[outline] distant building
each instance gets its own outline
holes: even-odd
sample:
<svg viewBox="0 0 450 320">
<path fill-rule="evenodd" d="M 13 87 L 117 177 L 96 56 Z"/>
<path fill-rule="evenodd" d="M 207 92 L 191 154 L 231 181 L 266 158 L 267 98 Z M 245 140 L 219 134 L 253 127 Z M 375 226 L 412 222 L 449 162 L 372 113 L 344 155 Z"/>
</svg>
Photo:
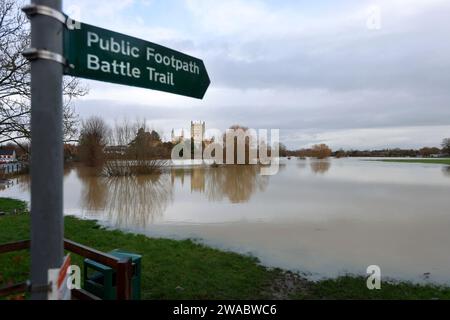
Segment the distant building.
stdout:
<svg viewBox="0 0 450 320">
<path fill-rule="evenodd" d="M 197 122 L 191 121 L 190 137 L 191 141 L 204 142 L 205 140 L 206 125 L 205 122 Z M 181 135 L 176 135 L 174 129 L 172 129 L 171 138 L 173 144 L 177 144 L 186 140 L 185 139 L 184 128 L 181 132 Z"/>
<path fill-rule="evenodd" d="M 16 154 L 15 150 L 0 150 L 0 162 L 12 162 L 16 161 Z"/>
<path fill-rule="evenodd" d="M 432 154 L 428 157 L 433 158 L 444 158 L 448 156 L 449 155 L 443 154 L 445 153 L 441 153 L 439 154 Z"/>
<path fill-rule="evenodd" d="M 180 137 L 175 135 L 175 131 L 176 130 L 172 129 L 171 138 L 172 143 L 174 144 L 178 144 L 184 141 L 185 137 L 184 136 L 184 129 L 182 129 Z"/>
<path fill-rule="evenodd" d="M 191 121 L 191 138 L 192 140 L 198 142 L 196 141 L 203 142 L 205 139 L 205 129 L 206 127 L 205 122 L 195 122 Z"/>
</svg>

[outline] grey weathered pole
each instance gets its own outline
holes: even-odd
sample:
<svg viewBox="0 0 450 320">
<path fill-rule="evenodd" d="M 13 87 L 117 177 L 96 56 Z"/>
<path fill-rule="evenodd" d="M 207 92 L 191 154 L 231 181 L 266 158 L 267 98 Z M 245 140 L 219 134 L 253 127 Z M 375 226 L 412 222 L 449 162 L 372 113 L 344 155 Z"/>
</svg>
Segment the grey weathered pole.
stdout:
<svg viewBox="0 0 450 320">
<path fill-rule="evenodd" d="M 45 289 L 48 281 L 48 269 L 61 267 L 64 253 L 63 248 L 63 122 L 62 99 L 62 84 L 63 64 L 47 59 L 37 58 L 31 62 L 31 90 L 32 94 L 31 103 L 31 271 L 32 299 L 47 299 L 48 293 Z M 37 14 L 31 18 L 31 47 L 40 50 L 44 50 L 63 55 L 63 23 L 49 16 Z M 31 0 L 32 4 L 45 6 L 62 11 L 62 0 Z"/>
</svg>

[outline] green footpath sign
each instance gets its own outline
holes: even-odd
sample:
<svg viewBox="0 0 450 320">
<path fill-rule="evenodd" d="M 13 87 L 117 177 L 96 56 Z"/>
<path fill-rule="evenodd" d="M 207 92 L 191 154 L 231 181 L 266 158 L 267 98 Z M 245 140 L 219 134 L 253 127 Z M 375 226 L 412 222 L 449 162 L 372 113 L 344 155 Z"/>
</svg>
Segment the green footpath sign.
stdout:
<svg viewBox="0 0 450 320">
<path fill-rule="evenodd" d="M 78 77 L 156 90 L 202 99 L 211 83 L 205 67 L 203 61 L 171 49 L 139 39 L 86 24 L 81 23 L 78 28 L 72 30 L 66 29 L 64 35 L 64 55 L 70 66 L 66 68 L 65 74 Z"/>
</svg>

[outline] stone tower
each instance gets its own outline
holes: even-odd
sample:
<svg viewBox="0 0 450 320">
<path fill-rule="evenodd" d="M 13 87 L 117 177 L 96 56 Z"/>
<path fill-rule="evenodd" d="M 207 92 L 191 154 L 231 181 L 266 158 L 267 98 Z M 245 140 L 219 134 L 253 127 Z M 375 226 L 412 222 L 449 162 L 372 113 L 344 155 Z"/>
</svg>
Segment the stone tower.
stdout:
<svg viewBox="0 0 450 320">
<path fill-rule="evenodd" d="M 206 125 L 205 127 L 205 122 L 195 122 L 191 121 L 191 139 L 194 141 L 199 142 L 203 142 L 205 139 L 205 131 Z"/>
</svg>

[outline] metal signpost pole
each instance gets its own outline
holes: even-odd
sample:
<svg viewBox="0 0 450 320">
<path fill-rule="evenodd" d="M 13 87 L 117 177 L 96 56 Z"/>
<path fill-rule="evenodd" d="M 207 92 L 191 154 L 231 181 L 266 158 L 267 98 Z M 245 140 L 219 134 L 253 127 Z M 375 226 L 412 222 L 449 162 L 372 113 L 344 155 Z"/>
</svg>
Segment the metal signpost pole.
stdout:
<svg viewBox="0 0 450 320">
<path fill-rule="evenodd" d="M 31 17 L 31 49 L 24 54 L 31 62 L 31 181 L 31 298 L 41 300 L 47 299 L 48 291 L 48 270 L 54 268 L 60 268 L 63 261 L 63 159 L 63 116 L 62 105 L 63 45 L 63 24 L 58 18 L 56 14 L 62 10 L 62 0 L 32 0 L 28 9 L 36 9 Z"/>
</svg>

